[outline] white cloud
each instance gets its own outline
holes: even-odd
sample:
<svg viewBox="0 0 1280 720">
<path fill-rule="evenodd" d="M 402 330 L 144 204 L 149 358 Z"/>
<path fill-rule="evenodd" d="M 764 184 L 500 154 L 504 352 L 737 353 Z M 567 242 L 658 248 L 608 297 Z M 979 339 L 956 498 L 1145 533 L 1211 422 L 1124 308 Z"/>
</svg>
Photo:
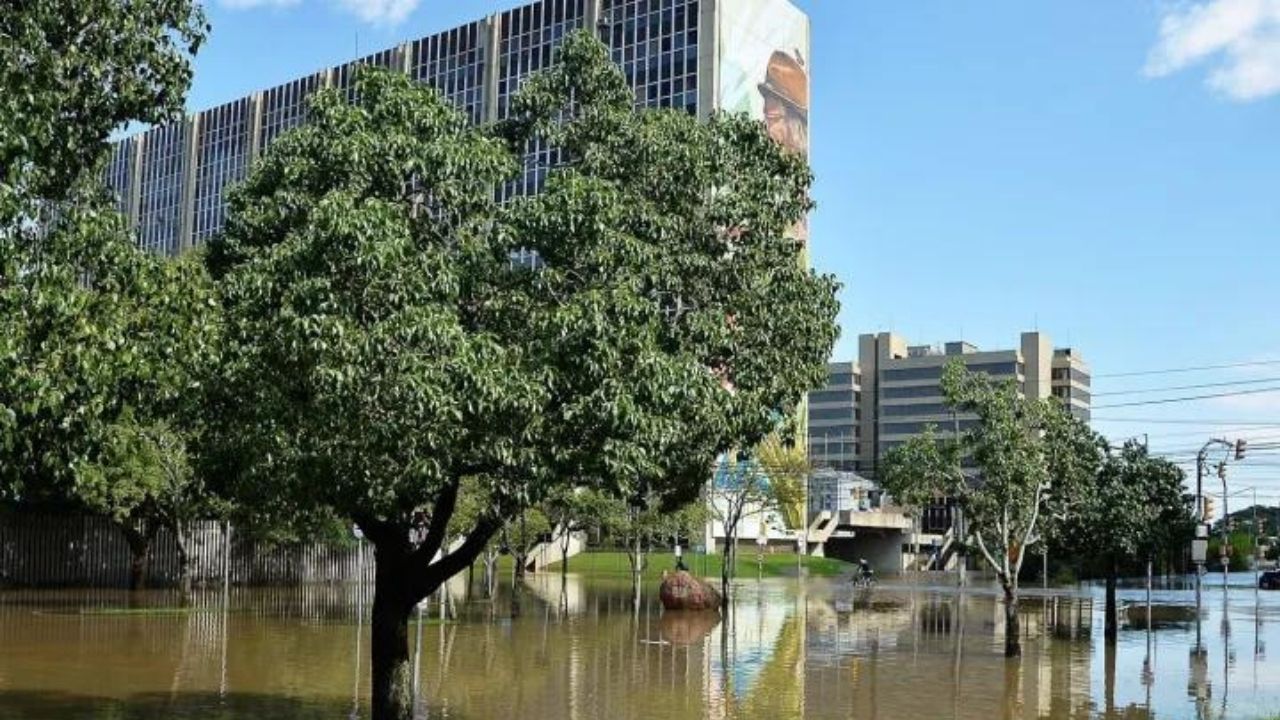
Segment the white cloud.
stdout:
<svg viewBox="0 0 1280 720">
<path fill-rule="evenodd" d="M 1183 2 L 1168 6 L 1162 13 L 1158 42 L 1149 55 L 1144 73 L 1151 77 L 1163 77 L 1202 62 L 1212 63 L 1206 84 L 1234 100 L 1249 101 L 1280 92 L 1280 0 L 1206 0 L 1192 3 Z"/>
<path fill-rule="evenodd" d="M 392 26 L 400 23 L 416 8 L 421 0 L 329 0 L 342 9 L 353 14 L 361 20 L 371 24 Z M 219 0 L 221 5 L 230 9 L 248 9 L 264 7 L 278 8 L 298 5 L 302 0 Z"/>
</svg>

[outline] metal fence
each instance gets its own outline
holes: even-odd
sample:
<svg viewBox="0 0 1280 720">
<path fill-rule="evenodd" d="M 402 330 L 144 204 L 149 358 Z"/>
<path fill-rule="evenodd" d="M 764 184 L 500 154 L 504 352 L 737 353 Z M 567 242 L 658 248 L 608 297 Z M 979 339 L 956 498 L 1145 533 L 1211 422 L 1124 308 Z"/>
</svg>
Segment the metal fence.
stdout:
<svg viewBox="0 0 1280 720">
<path fill-rule="evenodd" d="M 0 515 L 0 587 L 126 587 L 129 579 L 130 551 L 122 533 L 108 518 L 89 516 L 42 515 L 17 513 Z M 255 586 L 339 583 L 372 582 L 374 575 L 373 551 L 368 543 L 353 540 L 349 546 L 335 546 L 318 543 L 295 545 L 266 545 L 236 532 L 234 527 L 214 520 L 195 523 L 185 534 L 189 578 L 196 587 L 221 584 L 225 576 L 232 585 Z M 174 586 L 179 582 L 179 564 L 176 538 L 166 529 L 157 535 L 151 547 L 147 584 L 152 587 Z"/>
</svg>

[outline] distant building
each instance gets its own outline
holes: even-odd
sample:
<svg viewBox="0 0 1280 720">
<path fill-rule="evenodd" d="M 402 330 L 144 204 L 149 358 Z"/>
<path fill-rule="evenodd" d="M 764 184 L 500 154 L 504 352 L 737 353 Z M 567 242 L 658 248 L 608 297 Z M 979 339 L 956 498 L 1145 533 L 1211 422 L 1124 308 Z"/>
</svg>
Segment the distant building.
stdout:
<svg viewBox="0 0 1280 720">
<path fill-rule="evenodd" d="M 978 421 L 975 415 L 956 411 L 945 403 L 940 386 L 943 369 L 950 361 L 959 360 L 970 370 L 1013 381 L 1027 397 L 1054 397 L 1065 403 L 1074 415 L 1088 422 L 1091 404 L 1089 367 L 1074 348 L 1053 348 L 1047 335 L 1039 332 L 1023 332 L 1016 347 L 985 351 L 965 341 L 948 342 L 940 346 L 910 344 L 901 336 L 886 332 L 859 336 L 859 361 L 829 363 L 827 386 L 808 395 L 809 456 L 818 468 L 858 472 L 874 477 L 879 461 L 888 451 L 932 426 L 943 437 L 972 428 Z"/>
<path fill-rule="evenodd" d="M 355 59 L 122 139 L 114 145 L 102 178 L 116 193 L 119 208 L 133 226 L 139 246 L 158 253 L 175 254 L 209 239 L 224 226 L 226 188 L 245 178 L 253 161 L 286 131 L 305 122 L 308 98 L 322 88 L 336 88 L 350 94 L 357 66 L 368 65 L 392 69 L 433 87 L 477 125 L 504 119 L 511 114 L 511 99 L 531 74 L 550 65 L 556 48 L 572 30 L 593 31 L 608 47 L 634 93 L 636 107 L 674 109 L 704 117 L 718 111 L 746 113 L 765 122 L 773 139 L 798 152 L 808 152 L 809 100 L 809 18 L 787 0 L 539 0 Z M 555 148 L 539 143 L 529 147 L 522 173 L 496 192 L 503 199 L 537 193 L 560 158 Z"/>
<path fill-rule="evenodd" d="M 808 393 L 807 411 L 810 460 L 820 468 L 844 471 L 858 470 L 858 448 L 861 393 L 861 376 L 856 362 L 834 362 L 828 364 L 827 383 L 823 389 Z"/>
</svg>

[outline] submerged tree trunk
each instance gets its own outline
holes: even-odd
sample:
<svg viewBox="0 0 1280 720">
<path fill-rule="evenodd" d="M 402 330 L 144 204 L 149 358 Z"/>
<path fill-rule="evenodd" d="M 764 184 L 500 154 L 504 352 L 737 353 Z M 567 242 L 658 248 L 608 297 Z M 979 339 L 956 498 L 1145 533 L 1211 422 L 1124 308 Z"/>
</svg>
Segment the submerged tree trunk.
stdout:
<svg viewBox="0 0 1280 720">
<path fill-rule="evenodd" d="M 1003 585 L 1006 623 L 1005 632 L 1005 657 L 1021 657 L 1020 619 L 1018 612 L 1018 591 L 1016 586 L 1006 580 Z"/>
<path fill-rule="evenodd" d="M 632 577 L 633 603 L 638 609 L 640 600 L 640 589 L 642 585 L 642 578 L 644 566 L 644 559 L 641 533 L 637 532 L 634 541 L 632 553 Z"/>
<path fill-rule="evenodd" d="M 562 531 L 562 536 L 560 542 L 562 559 L 561 564 L 562 585 L 568 573 L 569 559 L 568 551 L 571 543 L 571 535 L 567 529 Z"/>
<path fill-rule="evenodd" d="M 154 532 L 144 524 L 141 529 L 128 525 L 122 525 L 121 528 L 130 551 L 130 567 L 128 583 L 129 590 L 134 591 L 145 589 L 149 567 L 150 553 Z"/>
<path fill-rule="evenodd" d="M 414 604 L 396 590 L 400 583 L 393 572 L 384 572 L 379 562 L 373 603 L 371 637 L 372 717 L 376 720 L 409 720 L 412 716 L 413 706 L 412 679 L 408 639 L 408 624 Z"/>
<path fill-rule="evenodd" d="M 410 544 L 408 526 L 365 518 L 359 524 L 375 547 L 376 566 L 371 631 L 371 662 L 372 720 L 412 720 L 415 694 L 409 647 L 408 625 L 417 604 L 440 588 L 449 578 L 463 571 L 478 557 L 497 528 L 495 522 L 481 522 L 457 549 L 438 558 L 451 508 L 433 519 L 425 539 L 416 546 Z M 441 500 L 451 506 L 452 498 Z"/>
<path fill-rule="evenodd" d="M 730 591 L 733 572 L 736 568 L 736 528 L 731 529 L 726 527 L 724 549 L 722 553 L 721 595 L 722 607 L 726 608 L 730 607 Z"/>
<path fill-rule="evenodd" d="M 1105 611 L 1104 634 L 1105 642 L 1110 645 L 1116 643 L 1118 635 L 1118 613 L 1116 593 L 1117 587 L 1118 570 L 1117 561 L 1113 556 L 1108 559 L 1105 592 Z"/>
<path fill-rule="evenodd" d="M 177 554 L 179 578 L 178 579 L 180 592 L 185 596 L 191 592 L 192 586 L 189 568 L 190 563 L 186 543 L 184 524 L 180 522 L 174 522 L 172 528 L 175 539 L 175 545 Z"/>
</svg>

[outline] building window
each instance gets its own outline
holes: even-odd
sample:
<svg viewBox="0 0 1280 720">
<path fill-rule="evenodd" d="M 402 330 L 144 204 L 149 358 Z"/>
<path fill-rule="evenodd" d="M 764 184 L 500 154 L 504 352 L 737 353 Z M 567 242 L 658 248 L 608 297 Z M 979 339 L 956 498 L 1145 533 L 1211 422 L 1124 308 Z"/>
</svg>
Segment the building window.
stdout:
<svg viewBox="0 0 1280 720">
<path fill-rule="evenodd" d="M 137 240 L 140 248 L 162 254 L 176 254 L 181 246 L 182 217 L 187 161 L 187 124 L 183 121 L 153 128 L 144 135 L 141 169 L 141 200 L 137 225 Z"/>
<path fill-rule="evenodd" d="M 833 391 L 813 391 L 808 394 L 809 403 L 835 403 L 852 404 L 854 401 L 854 394 L 852 390 L 837 390 Z"/>
<path fill-rule="evenodd" d="M 251 105 L 246 98 L 200 113 L 198 124 L 196 183 L 194 205 L 194 244 L 202 243 L 221 229 L 224 219 L 226 190 L 228 185 L 244 178 L 249 165 L 251 124 Z"/>
</svg>

